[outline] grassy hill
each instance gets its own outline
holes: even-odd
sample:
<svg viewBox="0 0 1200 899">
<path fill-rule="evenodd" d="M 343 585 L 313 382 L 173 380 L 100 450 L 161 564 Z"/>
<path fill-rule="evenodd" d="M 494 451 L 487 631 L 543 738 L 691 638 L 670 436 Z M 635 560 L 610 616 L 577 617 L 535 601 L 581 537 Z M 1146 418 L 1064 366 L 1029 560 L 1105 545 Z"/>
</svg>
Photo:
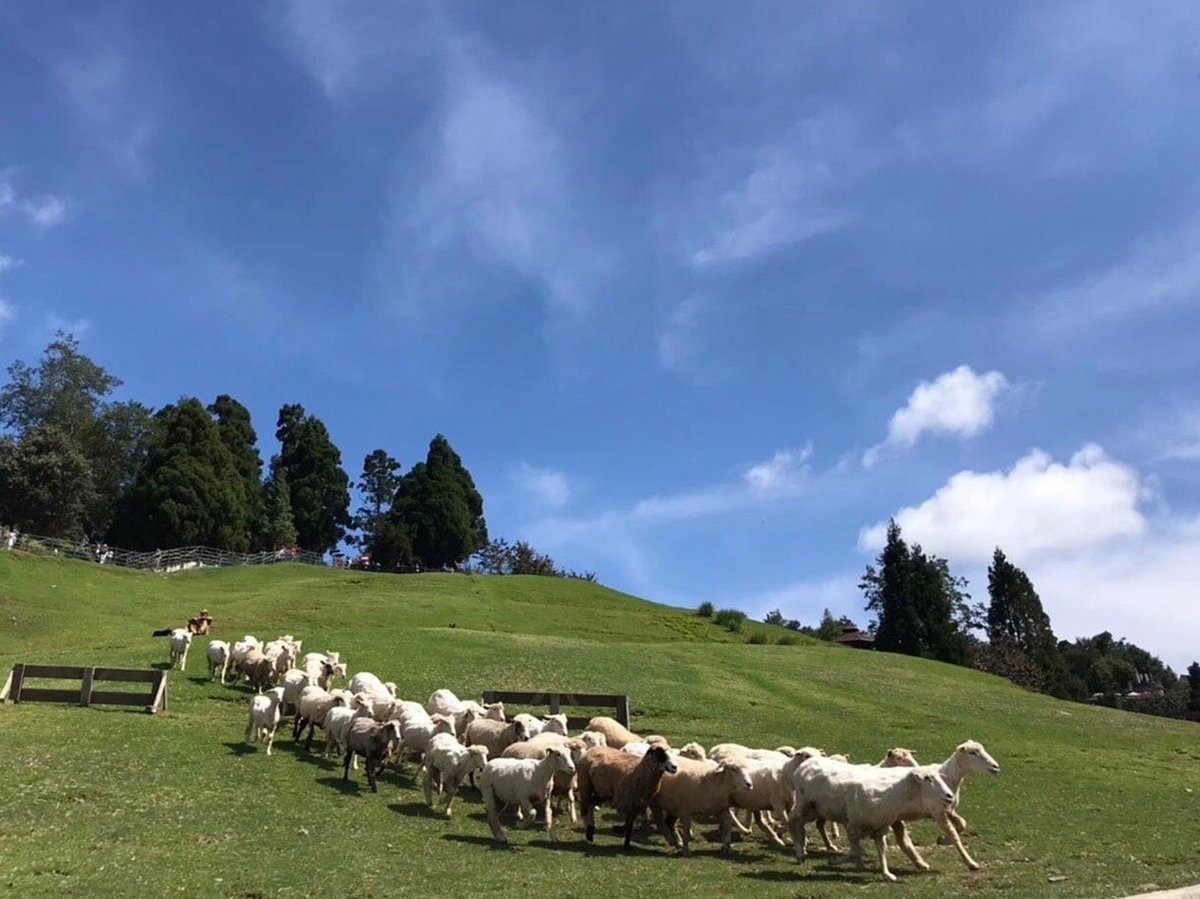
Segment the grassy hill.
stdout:
<svg viewBox="0 0 1200 899">
<path fill-rule="evenodd" d="M 218 637 L 300 635 L 307 650 L 339 650 L 354 670 L 368 669 L 397 682 L 402 695 L 420 699 L 445 685 L 468 697 L 488 688 L 625 692 L 631 696 L 634 730 L 664 733 L 676 744 L 734 739 L 756 745 L 813 744 L 873 762 L 890 746 L 907 745 L 924 761 L 942 760 L 963 738 L 980 739 L 1003 765 L 1001 776 L 968 780 L 961 809 L 971 826 L 965 841 L 984 869 L 968 873 L 949 846 L 927 850 L 932 872 L 918 873 L 896 852 L 892 864 L 902 882 L 886 886 L 873 866 L 862 872 L 833 865 L 819 852 L 804 865 L 759 840 L 737 843 L 731 859 L 700 837 L 692 859 L 671 857 L 659 836 L 648 836 L 629 857 L 603 827 L 593 848 L 565 826 L 563 848 L 551 849 L 540 831 L 510 831 L 513 849 L 493 849 L 476 795 L 468 790 L 450 823 L 426 811 L 409 767 L 386 774 L 374 796 L 358 774 L 346 789 L 335 767 L 281 740 L 273 757 L 241 746 L 248 690 L 204 681 L 204 638 L 195 640 L 186 675 L 172 674 L 169 713 L 157 716 L 121 709 L 32 704 L 0 708 L 0 888 L 18 896 L 340 896 L 589 894 L 818 896 L 881 895 L 957 896 L 967 886 L 980 895 L 1113 896 L 1200 881 L 1195 822 L 1200 811 L 1200 729 L 1196 725 L 1053 701 L 976 672 L 904 657 L 858 652 L 805 640 L 794 646 L 750 645 L 693 615 L 577 581 L 437 575 L 386 577 L 293 566 L 156 575 L 0 552 L 0 666 L 18 661 L 149 666 L 166 660 L 166 641 L 148 636 L 153 628 L 177 625 L 203 605 L 215 616 Z M 918 845 L 930 845 L 935 830 L 925 823 L 915 828 Z"/>
</svg>

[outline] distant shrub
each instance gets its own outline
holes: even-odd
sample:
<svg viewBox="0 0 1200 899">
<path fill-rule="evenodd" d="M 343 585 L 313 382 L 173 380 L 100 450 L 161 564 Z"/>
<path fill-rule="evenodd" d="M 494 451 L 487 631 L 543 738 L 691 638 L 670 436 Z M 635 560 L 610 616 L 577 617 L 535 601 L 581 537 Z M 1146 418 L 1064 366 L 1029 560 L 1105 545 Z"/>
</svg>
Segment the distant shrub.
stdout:
<svg viewBox="0 0 1200 899">
<path fill-rule="evenodd" d="M 706 601 L 701 603 L 697 609 L 697 615 L 710 618 L 714 615 L 714 606 L 712 602 Z"/>
<path fill-rule="evenodd" d="M 769 642 L 767 635 L 761 631 L 757 631 L 748 636 L 747 643 L 755 645 L 763 645 Z"/>
<path fill-rule="evenodd" d="M 714 618 L 714 622 L 732 633 L 740 633 L 747 617 L 745 613 L 736 609 L 723 609 L 716 612 Z"/>
<path fill-rule="evenodd" d="M 800 642 L 796 636 L 790 634 L 786 634 L 779 637 L 777 641 L 777 645 L 788 646 L 796 645 Z"/>
</svg>

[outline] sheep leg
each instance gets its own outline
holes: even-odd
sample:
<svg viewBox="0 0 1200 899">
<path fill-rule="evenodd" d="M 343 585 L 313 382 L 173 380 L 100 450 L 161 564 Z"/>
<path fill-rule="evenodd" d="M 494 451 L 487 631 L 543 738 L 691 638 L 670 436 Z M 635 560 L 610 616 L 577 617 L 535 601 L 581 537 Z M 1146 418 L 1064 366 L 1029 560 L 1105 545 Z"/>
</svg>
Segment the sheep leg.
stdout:
<svg viewBox="0 0 1200 899">
<path fill-rule="evenodd" d="M 589 842 L 593 842 L 595 833 L 594 807 L 590 790 L 583 796 L 581 813 L 585 823 L 585 839 Z"/>
<path fill-rule="evenodd" d="M 378 764 L 378 759 L 369 750 L 365 760 L 365 767 L 367 779 L 371 790 L 374 793 L 378 792 L 377 787 L 376 779 Z M 354 754 L 352 751 L 349 755 L 353 758 Z"/>
<path fill-rule="evenodd" d="M 253 715 L 251 715 L 248 720 L 247 726 L 246 727 L 244 741 L 249 744 L 255 741 L 252 738 L 254 734 L 254 722 Z"/>
<path fill-rule="evenodd" d="M 782 848 L 786 847 L 785 843 L 768 821 L 768 813 L 758 811 L 753 814 L 755 820 L 768 836 L 769 839 L 776 845 Z"/>
<path fill-rule="evenodd" d="M 423 785 L 426 803 L 431 807 L 433 806 L 432 775 L 432 767 L 427 761 L 423 768 Z"/>
<path fill-rule="evenodd" d="M 923 858 L 911 840 L 906 827 L 903 821 L 897 821 L 891 827 L 901 849 L 919 870 L 928 870 L 930 866 Z"/>
<path fill-rule="evenodd" d="M 627 851 L 632 848 L 631 843 L 634 825 L 639 815 L 639 811 L 635 809 L 628 813 L 625 818 L 624 831 L 624 841 L 623 848 Z"/>
<path fill-rule="evenodd" d="M 678 818 L 679 834 L 679 846 L 680 854 L 685 857 L 690 855 L 691 818 L 689 814 L 683 814 Z M 723 837 L 727 831 L 727 825 L 723 823 L 722 827 Z"/>
<path fill-rule="evenodd" d="M 732 828 L 732 821 L 737 817 L 732 809 L 726 809 L 720 816 L 720 830 L 722 842 L 722 854 L 728 854 L 731 852 Z"/>
<path fill-rule="evenodd" d="M 675 829 L 675 817 L 665 815 L 660 809 L 655 808 L 652 813 L 653 819 L 660 832 L 664 837 L 672 848 L 677 848 L 679 844 L 677 835 Z"/>
<path fill-rule="evenodd" d="M 344 767 L 343 782 L 349 782 L 349 770 L 352 751 L 348 751 L 344 763 Z"/>
<path fill-rule="evenodd" d="M 452 816 L 452 804 L 457 793 L 460 782 L 458 779 L 452 779 L 445 788 L 446 797 L 445 814 L 448 818 Z"/>
<path fill-rule="evenodd" d="M 489 793 L 485 797 L 487 812 L 487 820 L 492 829 L 493 837 L 497 842 L 503 843 L 507 843 L 507 837 L 500 823 L 495 797 Z"/>
<path fill-rule="evenodd" d="M 826 830 L 827 822 L 823 819 L 818 819 L 816 823 L 818 831 L 827 850 L 831 852 L 835 852 L 839 851 L 837 845 L 832 842 Z M 836 823 L 833 825 L 836 827 Z"/>
<path fill-rule="evenodd" d="M 297 709 L 296 717 L 293 726 L 293 741 L 297 743 L 303 730 L 307 720 L 300 716 Z"/>
<path fill-rule="evenodd" d="M 886 881 L 893 882 L 897 880 L 896 876 L 890 872 L 887 864 L 886 851 L 886 836 L 882 833 L 875 833 L 874 838 L 883 876 Z"/>
<path fill-rule="evenodd" d="M 937 822 L 942 828 L 946 836 L 954 845 L 967 867 L 971 870 L 977 870 L 980 866 L 970 855 L 963 844 L 958 833 L 948 819 L 944 818 Z"/>
<path fill-rule="evenodd" d="M 557 844 L 558 840 L 553 828 L 552 796 L 550 792 L 547 792 L 544 802 L 544 808 L 545 826 L 547 834 L 551 842 Z"/>
<path fill-rule="evenodd" d="M 527 798 L 521 798 L 518 808 L 518 828 L 523 829 L 527 828 L 534 823 L 536 816 L 536 811 L 533 806 Z"/>
<path fill-rule="evenodd" d="M 806 838 L 805 829 L 806 821 L 797 807 L 788 818 L 788 826 L 793 845 L 794 854 L 798 863 L 804 863 L 806 855 Z"/>
<path fill-rule="evenodd" d="M 731 811 L 729 814 L 732 824 L 738 831 L 740 833 L 747 836 L 751 834 L 751 827 L 741 821 L 736 813 Z"/>
<path fill-rule="evenodd" d="M 951 824 L 960 836 L 965 832 L 967 824 L 965 820 L 955 810 L 950 810 L 948 814 Z M 937 843 L 940 845 L 948 845 L 952 842 L 943 835 L 938 838 Z"/>
<path fill-rule="evenodd" d="M 266 755 L 271 756 L 273 744 L 276 730 L 273 728 L 267 732 L 267 746 Z"/>
</svg>

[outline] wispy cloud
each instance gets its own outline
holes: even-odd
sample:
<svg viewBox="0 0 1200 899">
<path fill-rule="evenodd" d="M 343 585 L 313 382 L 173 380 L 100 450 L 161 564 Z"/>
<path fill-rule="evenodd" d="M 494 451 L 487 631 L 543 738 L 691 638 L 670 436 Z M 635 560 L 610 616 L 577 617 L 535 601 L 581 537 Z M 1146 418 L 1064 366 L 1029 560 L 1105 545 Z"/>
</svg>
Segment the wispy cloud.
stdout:
<svg viewBox="0 0 1200 899">
<path fill-rule="evenodd" d="M 14 257 L 6 254 L 0 253 L 0 274 L 12 269 L 19 267 L 23 264 L 23 260 Z"/>
<path fill-rule="evenodd" d="M 148 148 L 158 128 L 159 106 L 151 94 L 156 80 L 136 71 L 131 58 L 114 42 L 107 43 L 93 35 L 84 49 L 66 56 L 59 61 L 54 70 L 63 101 L 86 139 L 99 148 L 111 163 L 125 175 L 132 178 L 145 178 L 149 168 Z"/>
<path fill-rule="evenodd" d="M 23 196 L 17 190 L 8 173 L 0 172 L 0 216 L 15 212 L 40 231 L 45 231 L 62 223 L 67 217 L 67 204 L 58 196 L 51 194 L 41 194 L 37 196 Z M 0 257 L 11 261 L 9 266 L 0 262 L 0 271 L 21 263 L 9 257 Z"/>
<path fill-rule="evenodd" d="M 0 336 L 3 336 L 5 330 L 7 325 L 16 315 L 16 307 L 0 296 Z"/>
<path fill-rule="evenodd" d="M 76 337 L 83 337 L 91 328 L 91 320 L 85 317 L 67 318 L 55 313 L 51 313 L 46 316 L 45 323 L 45 330 L 51 334 L 61 331 L 72 334 Z"/>
<path fill-rule="evenodd" d="M 1122 260 L 1102 268 L 1040 298 L 1017 313 L 1019 326 L 1039 336 L 1041 341 L 1054 342 L 1066 336 L 1189 308 L 1200 307 L 1200 219 L 1193 219 L 1173 232 L 1137 241 Z"/>
<path fill-rule="evenodd" d="M 923 381 L 914 389 L 905 405 L 895 411 L 890 420 L 885 441 L 867 450 L 862 463 L 870 468 L 892 451 L 913 446 L 926 433 L 954 436 L 966 439 L 977 435 L 992 425 L 998 398 L 1011 388 L 1008 381 L 998 370 L 977 375 L 968 365 L 962 365 L 930 381 Z"/>
<path fill-rule="evenodd" d="M 759 593 L 745 596 L 737 603 L 737 607 L 747 611 L 752 617 L 760 619 L 772 610 L 779 609 L 786 618 L 799 619 L 803 625 L 817 626 L 825 609 L 829 609 L 835 616 L 845 615 L 863 621 L 865 617 L 861 593 L 858 588 L 859 577 L 852 574 L 840 574 L 812 581 L 796 581 Z"/>
<path fill-rule="evenodd" d="M 844 226 L 854 219 L 852 212 L 838 201 L 838 192 L 859 176 L 866 156 L 856 145 L 856 136 L 844 116 L 827 116 L 803 121 L 780 140 L 754 152 L 749 169 L 736 176 L 736 181 L 721 191 L 707 217 L 711 228 L 702 246 L 692 252 L 691 259 L 695 266 L 703 267 L 746 261 Z"/>
<path fill-rule="evenodd" d="M 552 510 L 562 509 L 570 499 L 572 491 L 568 477 L 562 472 L 547 468 L 542 468 L 522 462 L 510 474 L 510 479 L 537 507 Z"/>
</svg>

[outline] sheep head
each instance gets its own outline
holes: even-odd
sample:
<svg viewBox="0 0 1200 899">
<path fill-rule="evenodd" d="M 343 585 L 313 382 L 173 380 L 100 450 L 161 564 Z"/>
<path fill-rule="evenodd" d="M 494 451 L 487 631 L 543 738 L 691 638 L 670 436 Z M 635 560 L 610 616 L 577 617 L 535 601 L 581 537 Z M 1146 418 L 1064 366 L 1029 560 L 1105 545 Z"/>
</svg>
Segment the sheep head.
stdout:
<svg viewBox="0 0 1200 899">
<path fill-rule="evenodd" d="M 888 750 L 884 759 L 880 764 L 880 767 L 916 767 L 918 763 L 914 755 L 910 750 L 900 747 L 896 747 Z"/>
<path fill-rule="evenodd" d="M 482 717 L 503 722 L 507 720 L 503 701 L 483 705 L 484 712 Z"/>
<path fill-rule="evenodd" d="M 797 751 L 795 747 L 784 745 L 776 748 L 775 751 L 784 755 L 790 758 L 796 755 Z"/>
<path fill-rule="evenodd" d="M 967 770 L 978 771 L 996 774 L 1000 772 L 1000 766 L 978 741 L 968 740 L 956 747 L 955 753 L 965 765 Z"/>
<path fill-rule="evenodd" d="M 433 724 L 433 735 L 442 734 L 455 735 L 455 722 L 453 716 L 447 716 L 439 714 L 435 714 L 430 717 Z"/>
<path fill-rule="evenodd" d="M 478 745 L 466 747 L 469 760 L 468 770 L 475 768 L 482 770 L 488 759 L 489 752 L 487 746 Z"/>
<path fill-rule="evenodd" d="M 701 745 L 695 742 L 689 742 L 682 747 L 679 751 L 680 757 L 688 758 L 693 760 L 702 761 L 707 759 L 707 753 Z"/>
<path fill-rule="evenodd" d="M 954 793 L 947 785 L 940 775 L 934 772 L 917 769 L 913 769 L 906 776 L 906 782 L 920 790 L 922 796 L 932 805 L 940 805 L 948 808 L 954 804 Z"/>
<path fill-rule="evenodd" d="M 570 773 L 574 773 L 576 769 L 570 753 L 565 747 L 556 746 L 550 748 L 547 757 L 553 759 L 552 764 L 553 769 L 557 772 Z"/>
<path fill-rule="evenodd" d="M 543 715 L 541 719 L 544 724 L 543 731 L 547 733 L 555 733 L 564 736 L 568 736 L 567 718 L 564 714 Z"/>
<path fill-rule="evenodd" d="M 650 746 L 642 759 L 649 760 L 649 764 L 656 768 L 661 770 L 666 773 L 675 773 L 678 769 L 677 765 L 666 748 L 658 745 Z"/>
<path fill-rule="evenodd" d="M 751 790 L 753 786 L 748 773 L 742 765 L 737 763 L 727 762 L 718 765 L 714 773 L 721 777 L 735 789 L 746 790 Z"/>
</svg>

